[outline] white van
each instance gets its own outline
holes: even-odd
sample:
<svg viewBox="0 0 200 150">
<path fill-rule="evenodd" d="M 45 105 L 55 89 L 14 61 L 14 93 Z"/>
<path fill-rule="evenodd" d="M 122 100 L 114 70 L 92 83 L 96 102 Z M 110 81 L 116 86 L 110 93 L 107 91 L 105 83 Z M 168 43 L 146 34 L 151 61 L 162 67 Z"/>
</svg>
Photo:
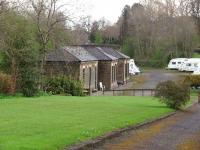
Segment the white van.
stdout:
<svg viewBox="0 0 200 150">
<path fill-rule="evenodd" d="M 181 69 L 182 71 L 193 72 L 198 70 L 199 68 L 200 70 L 200 58 L 190 58 L 192 59 L 188 59 L 188 61 L 183 65 Z"/>
<path fill-rule="evenodd" d="M 135 65 L 135 63 L 134 59 L 131 59 L 129 62 L 129 73 L 133 75 L 138 74 L 140 73 L 140 69 Z"/>
<path fill-rule="evenodd" d="M 185 58 L 174 58 L 176 59 L 172 59 L 169 63 L 167 69 L 170 69 L 179 70 L 184 63 L 189 59 Z"/>
</svg>

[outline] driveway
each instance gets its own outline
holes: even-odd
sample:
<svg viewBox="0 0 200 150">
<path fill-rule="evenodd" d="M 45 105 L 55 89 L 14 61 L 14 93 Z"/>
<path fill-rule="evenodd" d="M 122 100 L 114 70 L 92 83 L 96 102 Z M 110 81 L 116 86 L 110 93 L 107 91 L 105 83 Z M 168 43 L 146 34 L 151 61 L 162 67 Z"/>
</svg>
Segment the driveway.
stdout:
<svg viewBox="0 0 200 150">
<path fill-rule="evenodd" d="M 155 89 L 158 83 L 161 82 L 171 80 L 176 81 L 181 80 L 185 77 L 184 76 L 188 74 L 189 73 L 183 73 L 176 71 L 166 70 L 150 69 L 152 70 L 145 70 L 142 74 L 135 76 L 132 77 L 130 81 L 126 84 L 122 86 L 115 88 L 115 90 L 135 89 Z M 113 92 L 108 91 L 104 93 L 104 97 L 105 96 L 113 96 Z M 94 95 L 92 96 L 102 96 L 103 94 L 102 92 L 97 92 L 92 94 Z M 141 91 L 136 91 L 134 94 L 136 96 L 142 96 L 142 95 Z M 149 96 L 151 96 L 151 92 L 147 91 L 144 94 L 144 95 Z M 132 96 L 133 94 L 132 92 L 126 92 L 125 95 Z M 115 92 L 115 95 L 124 95 L 120 93 L 122 92 Z"/>
<path fill-rule="evenodd" d="M 186 73 L 182 73 L 177 71 L 165 70 L 146 70 L 148 71 L 144 71 L 141 75 L 133 77 L 133 82 L 134 82 L 132 86 L 134 88 L 152 89 L 156 88 L 157 84 L 160 82 L 171 80 L 176 81 L 183 79 L 184 76 L 188 74 Z"/>
<path fill-rule="evenodd" d="M 179 112 L 175 115 L 168 118 L 152 124 L 151 125 L 147 125 L 139 129 L 135 130 L 133 130 L 120 136 L 108 141 L 103 145 L 99 146 L 101 147 L 96 148 L 96 150 L 200 150 L 200 105 L 196 105 L 185 111 Z"/>
</svg>

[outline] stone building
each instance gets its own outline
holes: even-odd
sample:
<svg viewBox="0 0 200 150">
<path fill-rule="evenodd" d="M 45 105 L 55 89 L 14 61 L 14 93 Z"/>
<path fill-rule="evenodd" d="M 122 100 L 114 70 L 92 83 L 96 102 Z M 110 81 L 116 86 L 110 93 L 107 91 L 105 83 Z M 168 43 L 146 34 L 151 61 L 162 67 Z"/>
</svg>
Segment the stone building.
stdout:
<svg viewBox="0 0 200 150">
<path fill-rule="evenodd" d="M 114 88 L 117 87 L 117 69 L 118 59 L 115 57 L 103 51 L 104 50 L 100 47 L 92 46 L 83 46 L 88 52 L 97 58 L 98 62 L 98 81 L 103 83 L 103 86 L 104 84 L 106 90 L 109 90 Z"/>
<path fill-rule="evenodd" d="M 85 89 L 89 89 L 93 91 L 99 90 L 98 89 L 99 82 L 102 82 L 105 86 L 106 90 L 114 89 L 117 85 L 117 82 L 121 82 L 126 83 L 129 77 L 128 69 L 129 57 L 119 52 L 117 47 L 108 46 L 86 45 L 80 46 L 68 46 L 63 48 L 59 50 L 54 51 L 48 54 L 46 58 L 46 74 L 50 76 L 56 76 L 54 75 L 62 74 L 73 77 L 74 79 L 82 81 Z"/>
<path fill-rule="evenodd" d="M 45 65 L 46 74 L 52 76 L 58 75 L 62 75 L 71 76 L 73 79 L 82 81 L 85 89 L 95 90 L 99 87 L 97 87 L 98 81 L 98 63 L 97 59 L 86 51 L 81 47 L 75 46 L 71 46 L 69 47 L 65 47 L 59 50 L 54 51 L 48 54 L 46 58 L 46 67 Z"/>
<path fill-rule="evenodd" d="M 104 46 L 106 47 L 102 47 L 102 49 L 104 52 L 109 54 L 110 55 L 115 56 L 113 57 L 117 58 L 118 61 L 117 66 L 117 80 L 118 82 L 122 82 L 123 84 L 127 83 L 127 82 L 129 78 L 129 65 L 130 57 L 127 56 L 119 51 L 117 47 L 110 47 Z"/>
</svg>

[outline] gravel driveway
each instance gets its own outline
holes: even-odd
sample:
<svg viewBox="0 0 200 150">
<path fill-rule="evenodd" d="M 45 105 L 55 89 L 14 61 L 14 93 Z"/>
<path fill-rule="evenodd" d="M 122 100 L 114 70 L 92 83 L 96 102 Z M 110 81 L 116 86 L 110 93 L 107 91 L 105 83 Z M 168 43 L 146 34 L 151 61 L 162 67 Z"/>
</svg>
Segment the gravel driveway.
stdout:
<svg viewBox="0 0 200 150">
<path fill-rule="evenodd" d="M 200 105 L 195 105 L 186 111 L 180 112 L 179 112 L 175 115 L 161 121 L 151 124 L 153 125 L 148 125 L 136 130 L 131 131 L 127 133 L 125 133 L 121 136 L 106 142 L 105 144 L 95 150 L 200 150 Z"/>
<path fill-rule="evenodd" d="M 141 75 L 135 77 L 137 81 L 137 78 L 141 78 L 141 80 L 145 81 L 143 82 L 137 83 L 133 83 L 133 88 L 137 88 L 150 89 L 154 89 L 160 81 L 161 82 L 171 80 L 175 81 L 180 80 L 184 77 L 183 76 L 187 75 L 187 73 L 182 73 L 177 71 L 165 70 L 146 70 L 148 71 L 144 71 Z M 134 79 L 133 80 L 134 82 Z"/>
</svg>

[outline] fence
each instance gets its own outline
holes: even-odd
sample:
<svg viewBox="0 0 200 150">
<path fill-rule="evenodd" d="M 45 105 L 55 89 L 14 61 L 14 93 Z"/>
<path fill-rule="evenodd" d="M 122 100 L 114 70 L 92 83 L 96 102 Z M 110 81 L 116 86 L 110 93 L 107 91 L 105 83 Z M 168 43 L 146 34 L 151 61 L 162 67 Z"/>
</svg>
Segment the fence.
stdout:
<svg viewBox="0 0 200 150">
<path fill-rule="evenodd" d="M 103 95 L 110 96 L 154 96 L 155 94 L 155 89 L 125 89 L 121 90 L 108 90 L 103 92 Z"/>
</svg>

